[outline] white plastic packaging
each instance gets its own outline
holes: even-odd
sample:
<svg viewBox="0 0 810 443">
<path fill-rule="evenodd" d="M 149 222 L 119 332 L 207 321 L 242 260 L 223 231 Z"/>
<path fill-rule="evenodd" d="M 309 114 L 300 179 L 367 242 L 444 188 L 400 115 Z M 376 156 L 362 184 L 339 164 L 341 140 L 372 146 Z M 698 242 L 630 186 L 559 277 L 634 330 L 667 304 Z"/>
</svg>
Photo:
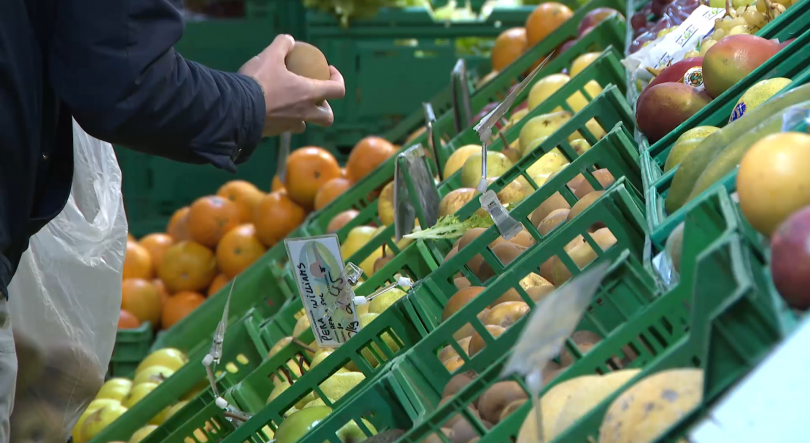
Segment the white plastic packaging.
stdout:
<svg viewBox="0 0 810 443">
<path fill-rule="evenodd" d="M 66 441 L 75 423 L 103 383 L 115 342 L 121 300 L 122 276 L 128 229 L 121 191 L 121 173 L 112 145 L 89 137 L 74 120 L 74 173 L 71 194 L 63 211 L 31 239 L 29 249 L 23 254 L 16 273 L 9 286 L 9 309 L 14 333 L 23 335 L 42 348 L 45 359 L 44 373 L 27 390 L 17 392 L 16 405 L 25 405 L 35 400 L 41 402 L 32 407 L 40 417 L 54 411 L 61 419 L 62 441 Z M 40 432 L 51 434 L 54 430 L 44 425 Z M 12 416 L 12 437 L 14 430 L 16 408 Z M 26 362 L 20 361 L 21 371 Z"/>
</svg>

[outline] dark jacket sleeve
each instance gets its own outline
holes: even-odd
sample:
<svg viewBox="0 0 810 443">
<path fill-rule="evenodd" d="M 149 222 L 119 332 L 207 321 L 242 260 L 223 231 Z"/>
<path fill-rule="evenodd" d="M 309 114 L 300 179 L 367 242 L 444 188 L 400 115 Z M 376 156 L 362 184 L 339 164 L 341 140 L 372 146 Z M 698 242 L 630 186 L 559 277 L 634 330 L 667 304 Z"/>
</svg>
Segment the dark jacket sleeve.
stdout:
<svg viewBox="0 0 810 443">
<path fill-rule="evenodd" d="M 57 7 L 55 36 L 49 59 L 49 76 L 57 94 L 83 128 L 97 138 L 147 153 L 189 163 L 211 163 L 221 168 L 235 170 L 234 163 L 246 160 L 260 140 L 264 122 L 265 108 L 263 93 L 257 82 L 245 76 L 212 70 L 183 58 L 172 48 L 182 35 L 184 26 L 179 4 L 168 0 L 60 0 Z"/>
</svg>

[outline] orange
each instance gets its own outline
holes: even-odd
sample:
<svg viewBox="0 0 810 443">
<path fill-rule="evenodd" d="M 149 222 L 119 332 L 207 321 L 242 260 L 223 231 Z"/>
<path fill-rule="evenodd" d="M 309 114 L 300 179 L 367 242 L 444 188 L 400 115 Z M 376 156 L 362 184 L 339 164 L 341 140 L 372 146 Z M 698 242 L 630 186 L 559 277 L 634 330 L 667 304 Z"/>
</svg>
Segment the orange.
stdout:
<svg viewBox="0 0 810 443">
<path fill-rule="evenodd" d="M 347 174 L 345 166 L 340 168 L 341 173 L 341 177 L 346 178 L 347 178 Z"/>
<path fill-rule="evenodd" d="M 162 304 L 158 291 L 149 281 L 139 278 L 130 278 L 124 280 L 122 284 L 122 297 L 121 308 L 127 311 L 139 319 L 140 322 L 150 321 L 153 326 L 157 326 L 161 318 Z"/>
<path fill-rule="evenodd" d="M 267 194 L 259 204 L 254 212 L 253 223 L 258 237 L 265 246 L 271 247 L 294 230 L 303 222 L 306 215 L 304 209 L 295 203 L 287 194 L 277 191 Z"/>
<path fill-rule="evenodd" d="M 128 233 L 127 236 L 127 241 L 137 241 L 135 237 L 130 233 Z"/>
<path fill-rule="evenodd" d="M 239 211 L 241 222 L 247 222 L 251 219 L 254 208 L 263 197 L 264 193 L 251 183 L 243 180 L 234 180 L 228 182 L 218 189 L 216 194 L 221 197 L 228 199 L 236 205 Z"/>
<path fill-rule="evenodd" d="M 168 248 L 174 244 L 174 240 L 170 235 L 162 233 L 153 233 L 142 238 L 139 243 L 143 247 L 149 252 L 153 265 L 155 268 L 159 267 L 164 253 Z"/>
<path fill-rule="evenodd" d="M 135 278 L 152 279 L 154 271 L 151 257 L 147 249 L 136 242 L 127 241 L 126 253 L 123 268 L 123 279 Z"/>
<path fill-rule="evenodd" d="M 526 28 L 515 28 L 504 30 L 496 39 L 491 54 L 491 59 L 492 69 L 498 71 L 502 70 L 522 55 L 528 48 Z"/>
<path fill-rule="evenodd" d="M 273 177 L 271 187 L 271 192 L 280 191 L 285 190 L 284 184 L 278 176 L 277 175 Z"/>
<path fill-rule="evenodd" d="M 347 178 L 353 182 L 357 182 L 371 172 L 386 160 L 397 152 L 395 147 L 389 142 L 382 138 L 374 136 L 369 136 L 361 140 L 353 147 L 346 164 Z"/>
<path fill-rule="evenodd" d="M 186 206 L 179 209 L 172 215 L 166 229 L 166 233 L 172 237 L 177 242 L 191 240 L 191 237 L 188 231 L 188 215 L 190 208 Z"/>
<path fill-rule="evenodd" d="M 352 182 L 347 179 L 342 177 L 338 177 L 330 180 L 323 185 L 317 192 L 314 204 L 314 209 L 319 210 L 326 206 L 330 202 L 347 190 L 352 187 Z"/>
<path fill-rule="evenodd" d="M 572 10 L 563 4 L 555 2 L 547 2 L 539 5 L 532 12 L 527 19 L 525 27 L 529 47 L 533 46 L 545 38 L 574 15 Z"/>
<path fill-rule="evenodd" d="M 163 329 L 168 329 L 191 313 L 195 309 L 205 301 L 205 297 L 196 292 L 190 291 L 182 291 L 171 296 L 164 307 L 161 319 L 161 324 Z"/>
<path fill-rule="evenodd" d="M 121 309 L 120 311 L 118 325 L 118 329 L 133 329 L 138 328 L 141 324 L 140 320 L 128 311 Z"/>
<path fill-rule="evenodd" d="M 170 297 L 170 295 L 163 281 L 158 278 L 152 280 L 152 285 L 156 288 L 163 304 L 165 304 L 166 300 Z"/>
<path fill-rule="evenodd" d="M 266 249 L 256 235 L 256 231 L 254 225 L 250 224 L 244 224 L 228 232 L 222 239 L 218 245 L 216 251 L 216 256 L 218 265 L 221 272 L 225 274 L 230 278 L 233 278 L 261 257 L 265 253 Z"/>
<path fill-rule="evenodd" d="M 215 247 L 219 241 L 227 232 L 240 224 L 240 211 L 236 204 L 222 197 L 216 196 L 207 196 L 197 199 L 191 206 L 188 215 L 188 227 L 190 235 L 194 241 L 208 247 Z"/>
<path fill-rule="evenodd" d="M 354 218 L 359 215 L 359 211 L 354 209 L 350 209 L 342 212 L 334 216 L 329 222 L 327 226 L 327 233 L 334 233 L 342 228 Z"/>
<path fill-rule="evenodd" d="M 308 209 L 313 208 L 318 189 L 331 179 L 340 177 L 340 167 L 337 161 L 331 153 L 319 147 L 303 147 L 292 152 L 287 159 L 286 165 L 285 188 L 292 199 L 301 206 Z"/>
<path fill-rule="evenodd" d="M 163 281 L 169 293 L 173 294 L 180 291 L 201 291 L 207 288 L 217 274 L 216 261 L 214 254 L 211 250 L 195 242 L 181 242 L 172 246 L 165 252 L 161 265 L 158 269 L 159 278 Z"/>
<path fill-rule="evenodd" d="M 210 285 L 207 291 L 207 297 L 213 295 L 230 282 L 230 280 L 228 276 L 220 272 L 215 278 Z"/>
</svg>

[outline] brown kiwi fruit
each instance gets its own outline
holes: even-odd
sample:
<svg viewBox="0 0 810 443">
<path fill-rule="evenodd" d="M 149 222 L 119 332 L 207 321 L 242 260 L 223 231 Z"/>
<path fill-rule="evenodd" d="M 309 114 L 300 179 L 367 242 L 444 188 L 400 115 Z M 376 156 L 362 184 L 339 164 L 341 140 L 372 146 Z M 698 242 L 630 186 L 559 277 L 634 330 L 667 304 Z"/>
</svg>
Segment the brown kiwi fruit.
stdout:
<svg viewBox="0 0 810 443">
<path fill-rule="evenodd" d="M 595 191 L 586 195 L 577 202 L 571 209 L 567 217 L 567 221 L 569 222 L 579 215 L 583 211 L 592 204 L 600 197 L 604 194 L 604 191 Z M 589 228 L 589 232 L 593 232 L 598 229 L 605 227 L 604 223 L 598 222 Z"/>
<path fill-rule="evenodd" d="M 560 193 L 556 192 L 537 207 L 531 216 L 531 221 L 536 226 L 552 212 L 557 209 L 571 209 L 570 205 Z"/>
<path fill-rule="evenodd" d="M 470 340 L 469 348 L 470 356 L 474 356 L 480 351 L 485 348 L 487 343 L 485 342 L 483 338 L 476 330 L 471 341 Z M 485 325 L 485 326 L 489 333 L 495 340 L 507 330 L 504 327 L 495 325 Z"/>
<path fill-rule="evenodd" d="M 528 248 L 526 248 L 509 242 L 499 244 L 492 248 L 492 253 L 497 256 L 501 263 L 505 266 L 513 261 Z M 476 276 L 483 282 L 487 281 L 491 277 L 495 276 L 495 272 L 488 262 L 482 260 L 476 273 Z"/>
<path fill-rule="evenodd" d="M 615 179 L 608 169 L 600 169 L 593 172 L 593 175 L 604 190 L 606 189 L 615 182 Z M 577 198 L 581 199 L 588 194 L 595 191 L 594 187 L 583 177 L 582 182 L 577 186 L 574 193 Z"/>
<path fill-rule="evenodd" d="M 551 285 L 542 285 L 540 286 L 534 286 L 526 290 L 527 293 L 534 302 L 538 302 L 555 291 L 555 286 Z"/>
<path fill-rule="evenodd" d="M 470 301 L 479 295 L 485 288 L 480 286 L 471 286 L 460 290 L 451 296 L 443 310 L 441 320 L 445 321 L 462 308 Z"/>
<path fill-rule="evenodd" d="M 502 421 L 528 401 L 527 399 L 521 399 L 512 402 L 502 409 L 498 422 Z"/>
<path fill-rule="evenodd" d="M 18 368 L 16 386 L 17 395 L 19 396 L 38 379 L 44 370 L 45 362 L 44 350 L 35 342 L 22 331 L 14 331 L 14 341 L 18 364 Z"/>
<path fill-rule="evenodd" d="M 296 41 L 293 48 L 287 55 L 285 59 L 285 63 L 289 71 L 304 77 L 316 80 L 329 80 L 331 76 L 328 63 L 323 53 L 316 47 L 308 43 Z"/>
<path fill-rule="evenodd" d="M 541 235 L 545 236 L 549 234 L 553 229 L 567 221 L 567 218 L 570 211 L 569 209 L 558 209 L 553 211 L 536 226 Z"/>
<path fill-rule="evenodd" d="M 465 372 L 454 375 L 446 384 L 442 392 L 442 397 L 453 397 L 465 387 L 474 381 L 477 375 L 474 371 L 465 371 Z M 477 407 L 477 399 L 471 403 Z"/>
<path fill-rule="evenodd" d="M 525 227 L 514 237 L 509 241 L 512 243 L 522 247 L 528 248 L 535 244 L 535 240 Z"/>
<path fill-rule="evenodd" d="M 49 345 L 45 350 L 46 359 L 43 373 L 39 380 L 33 388 L 38 395 L 56 405 L 79 404 L 87 404 L 93 399 L 103 384 L 105 371 L 96 366 L 97 358 L 80 344 L 63 341 Z"/>
<path fill-rule="evenodd" d="M 484 325 L 496 325 L 508 328 L 524 316 L 530 311 L 529 305 L 522 301 L 512 301 L 499 304 L 491 309 L 484 321 Z"/>
<path fill-rule="evenodd" d="M 466 277 L 458 277 L 454 279 L 454 284 L 458 291 L 466 288 L 468 288 L 472 285 Z"/>
<path fill-rule="evenodd" d="M 527 394 L 516 381 L 503 381 L 494 384 L 481 395 L 478 403 L 480 416 L 496 425 L 500 419 L 501 413 L 505 407 L 514 401 L 519 400 L 526 400 L 529 398 Z"/>
</svg>

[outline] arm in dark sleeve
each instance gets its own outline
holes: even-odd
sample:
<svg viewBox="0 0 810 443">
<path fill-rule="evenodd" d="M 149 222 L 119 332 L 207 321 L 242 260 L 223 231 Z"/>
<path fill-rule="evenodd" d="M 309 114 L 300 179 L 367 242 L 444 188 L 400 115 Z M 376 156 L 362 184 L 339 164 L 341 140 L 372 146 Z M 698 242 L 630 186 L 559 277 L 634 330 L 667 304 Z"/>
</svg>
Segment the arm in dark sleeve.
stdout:
<svg viewBox="0 0 810 443">
<path fill-rule="evenodd" d="M 244 161 L 260 141 L 264 123 L 265 107 L 262 90 L 256 81 L 245 76 L 212 70 L 183 58 L 172 48 L 182 35 L 184 24 L 177 5 L 168 0 L 59 0 L 57 4 L 56 24 L 49 62 L 49 76 L 57 94 L 83 128 L 97 138 L 144 152 L 184 162 L 197 163 L 209 162 L 224 169 L 235 170 L 234 162 Z"/>
</svg>

